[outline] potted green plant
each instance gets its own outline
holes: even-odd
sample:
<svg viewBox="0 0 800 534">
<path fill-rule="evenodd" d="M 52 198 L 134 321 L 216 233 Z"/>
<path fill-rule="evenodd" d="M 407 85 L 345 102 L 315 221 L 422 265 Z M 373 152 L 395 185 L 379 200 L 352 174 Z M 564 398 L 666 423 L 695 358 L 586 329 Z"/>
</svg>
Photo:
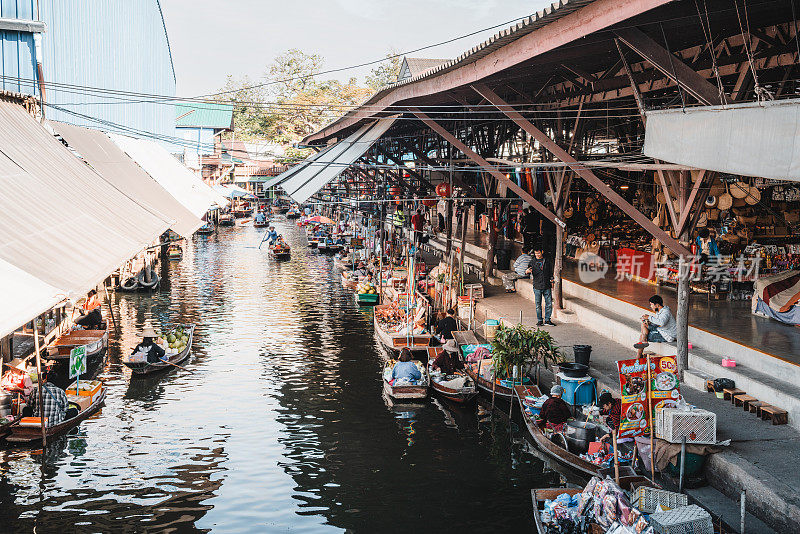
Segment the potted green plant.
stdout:
<svg viewBox="0 0 800 534">
<path fill-rule="evenodd" d="M 521 324 L 510 327 L 501 326 L 492 342 L 492 353 L 493 365 L 498 376 L 513 376 L 513 368 L 519 368 L 524 374 L 536 366 L 537 374 L 539 365 L 547 367 L 564 361 L 564 357 L 550 333 L 544 330 L 528 328 Z"/>
</svg>

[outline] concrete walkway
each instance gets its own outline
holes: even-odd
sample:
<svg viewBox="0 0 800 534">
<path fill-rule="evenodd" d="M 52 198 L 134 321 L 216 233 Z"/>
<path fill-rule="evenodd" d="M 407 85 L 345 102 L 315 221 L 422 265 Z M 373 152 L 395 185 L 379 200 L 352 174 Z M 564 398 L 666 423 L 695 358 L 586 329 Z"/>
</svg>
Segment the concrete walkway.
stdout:
<svg viewBox="0 0 800 534">
<path fill-rule="evenodd" d="M 706 475 L 712 486 L 730 497 L 737 499 L 742 488 L 748 492 L 748 511 L 766 522 L 779 532 L 800 532 L 800 496 L 797 491 L 800 481 L 800 433 L 789 425 L 773 426 L 708 393 L 703 393 L 688 387 L 682 387 L 682 393 L 688 402 L 716 413 L 718 440 L 731 439 L 731 444 L 724 452 L 711 456 L 706 466 Z M 587 344 L 592 346 L 591 367 L 600 387 L 609 389 L 615 396 L 619 397 L 619 384 L 616 372 L 616 360 L 634 357 L 635 351 L 579 324 L 580 317 L 576 317 L 577 323 L 560 323 L 548 329 L 563 348 L 568 359 L 572 359 L 572 344 Z M 508 294 L 495 287 L 486 287 L 486 297 L 476 305 L 476 319 L 480 324 L 486 319 L 504 318 L 511 324 L 518 322 L 521 311 L 523 325 L 535 327 L 536 315 L 531 301 L 516 294 Z M 713 504 L 714 498 L 708 490 L 698 490 L 696 498 L 725 518 L 725 508 L 730 508 L 730 502 Z M 764 532 L 766 527 L 752 522 L 746 532 Z M 738 518 L 733 523 L 738 526 Z"/>
</svg>

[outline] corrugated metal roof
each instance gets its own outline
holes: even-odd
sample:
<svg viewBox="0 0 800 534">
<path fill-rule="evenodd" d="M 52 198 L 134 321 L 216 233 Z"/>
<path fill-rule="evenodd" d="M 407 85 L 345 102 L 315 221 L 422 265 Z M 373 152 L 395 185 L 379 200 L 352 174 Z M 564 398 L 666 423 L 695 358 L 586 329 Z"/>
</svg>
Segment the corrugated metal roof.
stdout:
<svg viewBox="0 0 800 534">
<path fill-rule="evenodd" d="M 431 69 L 439 66 L 451 60 L 447 59 L 412 58 L 408 57 L 405 57 L 400 72 L 401 76 L 398 81 L 403 79 L 402 77 L 405 73 L 406 68 L 411 77 L 418 76 Z"/>
<path fill-rule="evenodd" d="M 66 140 L 70 147 L 77 151 L 84 160 L 115 186 L 164 214 L 174 221 L 169 228 L 188 239 L 204 222 L 193 214 L 131 159 L 105 134 L 99 131 L 57 122 L 50 122 L 53 129 Z"/>
<path fill-rule="evenodd" d="M 176 116 L 176 127 L 197 127 L 219 129 L 232 129 L 233 125 L 233 106 L 226 104 L 194 102 L 190 103 L 179 103 L 175 104 Z"/>
<path fill-rule="evenodd" d="M 399 87 L 441 75 L 472 63 L 506 45 L 573 12 L 595 1 L 596 0 L 560 0 L 514 25 L 501 31 L 482 43 L 474 47 L 455 58 L 415 76 L 384 87 L 375 93 L 360 106 L 325 126 L 320 131 L 330 128 L 349 116 L 357 112 L 359 108 L 373 104 Z"/>
<path fill-rule="evenodd" d="M 0 102 L 0 181 L 3 185 L 0 192 L 0 258 L 46 284 L 76 296 L 99 283 L 112 272 L 148 245 L 169 227 L 169 221 L 112 184 L 76 157 L 21 107 L 10 103 Z M 17 307 L 13 301 L 6 301 L 7 306 Z"/>
</svg>

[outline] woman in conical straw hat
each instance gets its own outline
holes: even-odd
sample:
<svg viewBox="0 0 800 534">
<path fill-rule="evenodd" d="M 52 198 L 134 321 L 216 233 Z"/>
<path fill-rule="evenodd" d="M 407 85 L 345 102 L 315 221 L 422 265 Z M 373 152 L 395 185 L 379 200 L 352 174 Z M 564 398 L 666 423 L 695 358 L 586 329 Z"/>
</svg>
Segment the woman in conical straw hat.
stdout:
<svg viewBox="0 0 800 534">
<path fill-rule="evenodd" d="M 132 354 L 136 354 L 139 353 L 140 357 L 145 356 L 148 363 L 154 363 L 162 360 L 165 355 L 165 350 L 155 343 L 155 340 L 158 336 L 153 327 L 148 322 L 145 326 L 141 334 L 143 341 L 137 345 Z"/>
</svg>

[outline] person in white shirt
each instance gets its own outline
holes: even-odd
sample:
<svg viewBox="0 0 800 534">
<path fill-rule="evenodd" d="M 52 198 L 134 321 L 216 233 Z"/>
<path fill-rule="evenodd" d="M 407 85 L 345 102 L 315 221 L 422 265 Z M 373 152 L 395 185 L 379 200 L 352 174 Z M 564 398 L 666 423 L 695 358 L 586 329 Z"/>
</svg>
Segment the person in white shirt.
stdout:
<svg viewBox="0 0 800 534">
<path fill-rule="evenodd" d="M 516 259 L 513 265 L 513 272 L 509 273 L 504 273 L 502 276 L 503 284 L 506 291 L 510 293 L 516 291 L 515 284 L 516 280 L 520 278 L 526 278 L 528 275 L 527 270 L 531 263 L 532 257 L 528 250 L 523 250 L 522 254 Z"/>
<path fill-rule="evenodd" d="M 642 356 L 644 350 L 651 342 L 655 343 L 676 341 L 677 335 L 677 323 L 668 306 L 664 306 L 663 298 L 657 294 L 649 298 L 650 307 L 654 314 L 644 314 L 641 318 L 641 334 L 639 342 L 633 346 L 638 350 L 638 355 Z"/>
</svg>

